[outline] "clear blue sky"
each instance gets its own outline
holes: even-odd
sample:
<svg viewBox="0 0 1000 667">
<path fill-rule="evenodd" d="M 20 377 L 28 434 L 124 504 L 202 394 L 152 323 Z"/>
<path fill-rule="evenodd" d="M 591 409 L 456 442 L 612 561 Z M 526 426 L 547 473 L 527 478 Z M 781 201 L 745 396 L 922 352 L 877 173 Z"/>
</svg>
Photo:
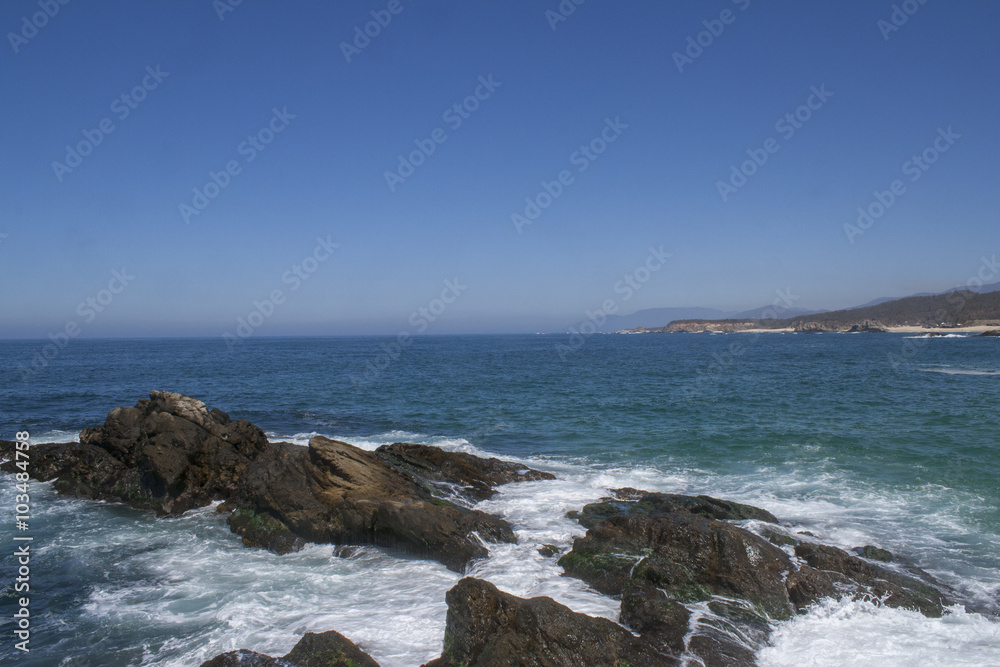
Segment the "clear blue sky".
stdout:
<svg viewBox="0 0 1000 667">
<path fill-rule="evenodd" d="M 0 107 L 4 121 L 0 130 L 0 337 L 44 337 L 76 321 L 83 336 L 219 336 L 277 289 L 283 298 L 254 335 L 418 332 L 421 315 L 456 277 L 462 288 L 423 333 L 561 330 L 610 298 L 622 313 L 665 305 L 746 309 L 771 303 L 776 289 L 793 291 L 801 308 L 840 308 L 879 297 L 948 289 L 975 275 L 983 257 L 1000 253 L 1000 91 L 1000 2 L 911 0 L 906 22 L 889 33 L 893 1 L 585 2 L 552 28 L 559 2 L 401 0 L 389 22 L 347 61 L 341 45 L 392 2 L 281 2 L 246 0 L 220 17 L 221 0 L 69 2 L 48 18 L 37 0 L 9 0 L 0 5 Z M 565 169 L 573 180 L 540 216 L 518 232 L 511 218 Z M 898 178 L 906 189 L 878 220 L 850 243 L 845 228 Z M 724 202 L 717 185 L 771 137 L 778 149 Z M 434 152 L 402 182 L 389 187 L 385 174 L 440 127 Z M 614 286 L 645 263 L 651 246 L 673 254 L 629 299 Z M 903 166 L 950 127 L 959 137 L 913 182 Z M 231 160 L 239 171 L 196 216 L 180 211 Z M 810 100 L 812 86 L 832 92 L 791 135 L 775 123 Z M 286 272 L 312 255 L 320 237 L 341 245 L 303 281 Z M 69 172 L 66 147 L 88 142 L 84 130 L 102 141 Z M 244 141 L 268 127 L 276 109 L 295 117 L 273 120 L 277 132 L 259 152 Z M 722 32 L 700 36 L 706 47 L 679 70 L 675 56 L 708 29 Z M 616 139 L 592 160 L 573 153 L 602 134 Z M 478 91 L 463 119 L 444 113 Z M 90 316 L 87 298 L 106 302 Z M 610 131 L 606 118 L 628 126 Z M 111 279 L 125 267 L 125 285 Z"/>
</svg>

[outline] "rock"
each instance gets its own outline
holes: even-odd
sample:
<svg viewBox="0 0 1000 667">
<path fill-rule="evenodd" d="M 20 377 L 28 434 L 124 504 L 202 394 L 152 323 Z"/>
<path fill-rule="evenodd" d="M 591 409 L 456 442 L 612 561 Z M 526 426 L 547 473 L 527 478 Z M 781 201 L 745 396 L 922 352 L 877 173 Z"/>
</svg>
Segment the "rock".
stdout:
<svg viewBox="0 0 1000 667">
<path fill-rule="evenodd" d="M 882 323 L 872 320 L 867 319 L 853 325 L 848 329 L 848 333 L 885 333 L 889 331 Z"/>
<path fill-rule="evenodd" d="M 306 633 L 287 656 L 276 658 L 246 650 L 227 652 L 201 664 L 201 667 L 379 667 L 378 663 L 347 638 L 334 631 L 321 633 Z"/>
<path fill-rule="evenodd" d="M 1000 328 L 995 330 L 988 330 L 977 335 L 980 337 L 1000 337 Z"/>
<path fill-rule="evenodd" d="M 641 585 L 648 584 L 663 591 L 677 602 L 694 602 L 708 600 L 717 595 L 747 600 L 773 618 L 788 618 L 793 614 L 782 574 L 795 569 L 786 553 L 756 535 L 723 521 L 709 519 L 679 508 L 656 514 L 629 513 L 612 516 L 588 530 L 586 536 L 575 539 L 573 549 L 559 560 L 568 575 L 582 579 L 599 591 L 611 595 L 622 595 L 627 581 L 632 580 Z"/>
<path fill-rule="evenodd" d="M 534 470 L 522 465 L 493 458 L 486 459 L 466 453 L 445 451 L 436 447 L 406 443 L 395 443 L 379 447 L 376 452 L 388 465 L 404 472 L 419 480 L 424 480 L 439 488 L 443 484 L 461 486 L 461 494 L 475 501 L 488 499 L 496 493 L 495 486 L 516 482 L 556 479 L 551 473 Z"/>
<path fill-rule="evenodd" d="M 586 505 L 581 512 L 571 512 L 566 515 L 576 519 L 586 528 L 592 528 L 609 517 L 625 513 L 640 514 L 652 514 L 669 513 L 682 510 L 704 517 L 720 520 L 745 520 L 752 519 L 777 524 L 778 519 L 765 510 L 751 506 L 701 495 L 694 497 L 675 494 L 651 493 L 628 488 L 617 490 L 614 497 L 603 498 L 600 502 Z"/>
<path fill-rule="evenodd" d="M 112 409 L 103 426 L 82 430 L 79 444 L 42 444 L 32 448 L 32 475 L 43 481 L 54 479 L 56 489 L 65 494 L 85 498 L 118 501 L 140 509 L 150 509 L 161 515 L 178 514 L 231 496 L 248 464 L 263 451 L 268 441 L 262 431 L 245 420 L 232 421 L 226 413 L 218 410 L 208 411 L 202 402 L 176 393 L 152 391 L 149 399 L 140 400 L 135 407 Z"/>
<path fill-rule="evenodd" d="M 537 550 L 539 554 L 545 557 L 552 557 L 558 554 L 561 550 L 558 546 L 546 544 L 538 548 Z"/>
<path fill-rule="evenodd" d="M 651 585 L 636 583 L 630 580 L 626 584 L 622 595 L 620 621 L 644 638 L 660 645 L 664 645 L 678 654 L 683 653 L 685 649 L 684 639 L 689 627 L 690 611 L 680 603 L 667 597 L 665 593 Z"/>
<path fill-rule="evenodd" d="M 777 546 L 793 546 L 799 542 L 796 539 L 784 533 L 769 529 L 761 530 L 761 536 L 766 539 L 771 543 Z"/>
<path fill-rule="evenodd" d="M 556 667 L 577 667 L 584 665 L 595 667 L 656 667 L 678 665 L 677 656 L 665 647 L 659 648 L 609 620 L 576 613 L 547 597 L 522 599 L 501 591 L 491 583 L 467 577 L 447 592 L 448 610 L 443 655 L 424 667 L 507 667 L 513 665 Z"/>
<path fill-rule="evenodd" d="M 388 466 L 380 456 L 345 443 L 318 436 L 311 439 L 307 448 L 286 443 L 270 444 L 241 478 L 234 502 L 239 509 L 233 516 L 244 512 L 248 520 L 230 521 L 230 527 L 251 543 L 280 552 L 288 546 L 289 534 L 310 542 L 360 545 L 369 544 L 402 549 L 408 552 L 438 560 L 451 569 L 461 572 L 470 560 L 487 556 L 489 552 L 472 533 L 476 533 L 486 542 L 516 542 L 516 537 L 506 521 L 480 511 L 467 509 L 437 498 L 410 477 Z"/>
<path fill-rule="evenodd" d="M 794 332 L 799 333 L 820 333 L 837 331 L 837 328 L 823 323 L 812 321 L 798 321 L 793 323 L 792 327 Z"/>
<path fill-rule="evenodd" d="M 222 499 L 220 510 L 230 512 L 229 526 L 248 546 L 261 546 L 280 554 L 300 549 L 307 541 L 348 545 L 378 544 L 437 560 L 460 573 L 470 560 L 489 554 L 482 542 L 517 541 L 512 529 L 505 520 L 434 497 L 426 479 L 466 484 L 479 495 L 491 493 L 493 485 L 552 476 L 511 463 L 446 452 L 419 445 L 396 445 L 380 455 L 322 437 L 313 438 L 307 448 L 287 443 L 269 443 L 262 430 L 244 420 L 235 421 L 218 409 L 209 410 L 201 401 L 175 393 L 155 391 L 131 408 L 112 409 L 102 427 L 82 430 L 80 443 L 35 445 L 32 449 L 32 475 L 43 481 L 54 479 L 56 489 L 68 495 L 121 502 L 161 514 L 177 514 Z M 407 468 L 421 469 L 420 480 L 404 470 L 403 457 Z M 0 452 L 14 451 L 15 444 L 0 445 Z M 1 465 L 12 469 L 14 460 Z"/>
<path fill-rule="evenodd" d="M 891 562 L 893 559 L 892 553 L 887 550 L 871 545 L 866 545 L 863 547 L 857 547 L 854 550 L 857 555 L 870 560 L 874 560 L 884 562 Z"/>
<path fill-rule="evenodd" d="M 851 593 L 856 597 L 868 596 L 882 600 L 886 606 L 912 609 L 934 618 L 942 616 L 943 606 L 951 603 L 943 593 L 934 586 L 912 577 L 902 575 L 851 555 L 835 547 L 811 543 L 799 543 L 795 549 L 796 556 L 806 561 L 815 571 L 801 568 L 794 578 L 805 600 L 815 601 L 822 597 L 840 597 L 830 592 L 831 588 L 845 589 L 843 585 L 837 587 L 835 583 L 848 584 L 851 588 Z M 797 605 L 800 609 L 803 605 L 798 601 Z"/>
</svg>

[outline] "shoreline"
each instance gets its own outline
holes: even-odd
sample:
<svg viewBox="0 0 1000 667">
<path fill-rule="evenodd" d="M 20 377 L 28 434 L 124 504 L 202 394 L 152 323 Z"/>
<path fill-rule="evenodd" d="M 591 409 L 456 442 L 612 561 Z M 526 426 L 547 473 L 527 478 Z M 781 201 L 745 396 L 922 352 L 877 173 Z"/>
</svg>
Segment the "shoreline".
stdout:
<svg viewBox="0 0 1000 667">
<path fill-rule="evenodd" d="M 977 325 L 957 327 L 926 327 L 911 325 L 886 327 L 888 333 L 929 334 L 933 333 L 946 334 L 976 334 L 998 329 L 997 325 Z M 707 330 L 688 332 L 669 332 L 672 333 L 708 333 L 713 334 L 726 333 L 747 334 L 770 333 L 797 333 L 792 327 L 783 327 L 781 328 L 763 328 L 743 329 L 731 331 L 719 331 Z M 845 331 L 823 331 L 821 332 L 806 332 L 809 333 L 849 333 Z M 634 332 L 635 333 L 661 333 L 656 331 Z M 869 332 L 856 332 L 860 334 Z"/>
</svg>

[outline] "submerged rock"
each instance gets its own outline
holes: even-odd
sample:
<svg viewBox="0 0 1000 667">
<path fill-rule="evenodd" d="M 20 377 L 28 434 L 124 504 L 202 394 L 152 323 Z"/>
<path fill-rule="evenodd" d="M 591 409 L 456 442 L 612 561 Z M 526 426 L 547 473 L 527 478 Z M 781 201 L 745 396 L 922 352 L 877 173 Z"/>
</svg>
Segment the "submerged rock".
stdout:
<svg viewBox="0 0 1000 667">
<path fill-rule="evenodd" d="M 491 583 L 472 578 L 464 578 L 446 594 L 448 608 L 443 655 L 424 667 L 507 667 L 513 665 L 556 667 L 578 667 L 585 665 L 596 667 L 665 667 L 679 664 L 676 655 L 664 646 L 657 646 L 604 618 L 596 618 L 575 612 L 547 597 L 522 599 L 501 591 Z"/>
<path fill-rule="evenodd" d="M 233 651 L 221 654 L 210 660 L 202 663 L 201 667 L 379 667 L 378 663 L 359 648 L 350 640 L 334 631 L 321 633 L 306 633 L 289 654 L 280 659 L 246 650 Z"/>
</svg>

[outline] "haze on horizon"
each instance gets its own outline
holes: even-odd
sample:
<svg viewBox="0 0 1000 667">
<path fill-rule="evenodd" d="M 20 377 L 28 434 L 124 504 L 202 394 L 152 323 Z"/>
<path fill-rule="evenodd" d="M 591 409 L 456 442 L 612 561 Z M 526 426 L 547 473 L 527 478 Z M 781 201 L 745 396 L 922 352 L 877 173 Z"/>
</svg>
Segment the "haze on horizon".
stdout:
<svg viewBox="0 0 1000 667">
<path fill-rule="evenodd" d="M 706 3 L 438 2 L 403 0 L 279 3 L 196 0 L 89 4 L 52 0 L 16 0 L 0 6 L 3 129 L 0 133 L 0 263 L 0 338 L 43 338 L 72 326 L 79 337 L 224 336 L 249 319 L 253 336 L 560 331 L 611 303 L 619 315 L 650 308 L 690 306 L 738 312 L 771 304 L 779 293 L 795 295 L 795 308 L 839 309 L 881 297 L 943 291 L 979 279 L 997 260 L 1000 201 L 1000 98 L 995 73 L 1000 61 L 1000 5 L 994 2 L 721 0 Z"/>
</svg>

